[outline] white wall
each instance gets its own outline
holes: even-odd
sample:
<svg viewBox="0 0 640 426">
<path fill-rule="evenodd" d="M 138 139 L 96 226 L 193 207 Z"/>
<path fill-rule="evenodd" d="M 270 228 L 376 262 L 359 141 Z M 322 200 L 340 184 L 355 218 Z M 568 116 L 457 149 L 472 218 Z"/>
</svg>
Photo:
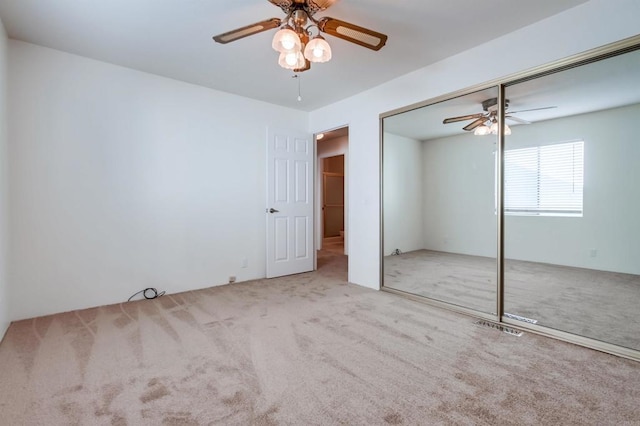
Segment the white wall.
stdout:
<svg viewBox="0 0 640 426">
<path fill-rule="evenodd" d="M 350 128 L 350 209 L 352 220 L 350 232 L 349 281 L 372 288 L 379 288 L 380 279 L 379 186 L 380 179 L 379 152 L 379 115 L 385 112 L 544 64 L 640 33 L 640 3 L 636 0 L 592 0 L 586 3 L 502 37 L 424 68 L 332 105 L 313 111 L 310 116 L 310 130 L 314 132 L 337 127 L 348 121 Z"/>
<path fill-rule="evenodd" d="M 479 137 L 469 133 L 422 142 L 422 158 L 424 170 L 424 204 L 422 208 L 424 224 L 424 249 L 491 257 L 495 257 L 497 252 L 497 220 L 495 214 L 495 137 Z"/>
<path fill-rule="evenodd" d="M 349 192 L 348 182 L 349 172 L 348 168 L 349 160 L 349 136 L 343 136 L 325 140 L 317 141 L 317 153 L 316 182 L 316 237 L 316 248 L 321 250 L 322 246 L 323 227 L 322 222 L 323 215 L 322 210 L 322 198 L 323 164 L 321 159 L 334 156 L 344 155 L 344 220 L 344 226 L 345 236 L 348 236 L 349 225 L 349 212 L 348 208 Z M 344 254 L 348 254 L 348 237 L 344 240 Z"/>
<path fill-rule="evenodd" d="M 7 217 L 8 213 L 8 208 L 7 204 L 8 198 L 7 173 L 8 162 L 7 157 L 7 122 L 6 118 L 7 78 L 7 47 L 8 39 L 2 22 L 0 20 L 0 341 L 2 340 L 11 319 L 9 311 L 9 301 L 7 249 L 8 237 Z"/>
<path fill-rule="evenodd" d="M 423 142 L 389 133 L 384 133 L 383 157 L 384 217 L 384 245 L 383 252 L 385 256 L 397 249 L 406 252 L 424 248 L 423 235 L 423 197 L 424 191 L 422 149 Z"/>
<path fill-rule="evenodd" d="M 170 293 L 226 283 L 230 275 L 236 275 L 239 281 L 265 277 L 266 126 L 307 132 L 308 114 L 12 40 L 9 44 L 9 89 L 10 227 L 10 281 L 11 319 L 16 319 L 123 301 L 140 289 L 153 286 Z M 246 256 L 248 268 L 240 268 Z"/>
</svg>

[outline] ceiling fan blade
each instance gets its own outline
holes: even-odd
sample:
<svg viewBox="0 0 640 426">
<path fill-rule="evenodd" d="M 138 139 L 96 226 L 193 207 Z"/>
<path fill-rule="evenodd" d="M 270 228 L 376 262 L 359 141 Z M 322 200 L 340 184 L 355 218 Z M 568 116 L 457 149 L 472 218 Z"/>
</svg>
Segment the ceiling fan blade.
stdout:
<svg viewBox="0 0 640 426">
<path fill-rule="evenodd" d="M 321 31 L 334 36 L 376 51 L 382 48 L 385 44 L 387 40 L 387 36 L 381 33 L 333 18 L 325 17 L 318 21 L 318 26 Z"/>
<path fill-rule="evenodd" d="M 279 18 L 273 18 L 249 25 L 214 36 L 213 39 L 217 42 L 223 44 L 235 41 L 242 38 L 275 28 L 280 27 L 281 21 Z"/>
<path fill-rule="evenodd" d="M 463 121 L 480 118 L 481 117 L 485 117 L 485 114 L 481 113 L 477 113 L 477 114 L 466 115 L 462 116 L 454 117 L 447 118 L 443 120 L 443 124 L 447 124 L 455 122 Z"/>
<path fill-rule="evenodd" d="M 508 114 L 505 118 L 512 121 L 522 124 L 531 124 L 531 122 L 520 118 L 509 115 Z"/>
<path fill-rule="evenodd" d="M 530 109 L 514 111 L 509 111 L 509 114 L 519 113 L 523 112 L 536 111 L 550 109 L 557 108 L 557 106 L 548 106 L 550 107 L 545 107 Z"/>
<path fill-rule="evenodd" d="M 483 116 L 475 120 L 463 128 L 464 130 L 469 131 L 473 130 L 477 127 L 481 125 L 486 121 L 486 117 Z"/>
</svg>

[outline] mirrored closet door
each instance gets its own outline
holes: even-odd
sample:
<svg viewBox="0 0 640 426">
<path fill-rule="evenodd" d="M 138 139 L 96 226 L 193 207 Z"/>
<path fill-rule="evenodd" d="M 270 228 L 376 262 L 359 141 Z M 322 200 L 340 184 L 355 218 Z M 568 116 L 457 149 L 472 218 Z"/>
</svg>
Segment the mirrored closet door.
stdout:
<svg viewBox="0 0 640 426">
<path fill-rule="evenodd" d="M 505 316 L 640 351 L 640 127 L 640 50 L 506 86 L 505 96 L 510 101 L 507 110 L 542 108 L 516 115 L 532 123 L 514 126 L 510 135 L 505 137 L 505 211 L 504 243 L 505 249 L 504 306 Z"/>
<path fill-rule="evenodd" d="M 475 135 L 479 127 L 491 124 L 491 116 L 497 109 L 497 88 L 494 87 L 388 117 L 383 120 L 383 214 L 384 228 L 383 261 L 384 287 L 452 304 L 470 310 L 496 315 L 496 234 L 497 230 L 495 198 L 496 174 L 495 152 L 497 137 L 490 133 L 483 136 Z"/>
</svg>

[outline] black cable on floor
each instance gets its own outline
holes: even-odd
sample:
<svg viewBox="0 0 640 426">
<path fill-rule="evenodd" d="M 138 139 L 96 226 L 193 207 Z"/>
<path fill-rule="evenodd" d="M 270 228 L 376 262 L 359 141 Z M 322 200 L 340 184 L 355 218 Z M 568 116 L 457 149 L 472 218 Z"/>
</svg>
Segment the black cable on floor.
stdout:
<svg viewBox="0 0 640 426">
<path fill-rule="evenodd" d="M 131 299 L 137 295 L 142 293 L 146 300 L 147 299 L 154 299 L 158 297 L 165 295 L 165 291 L 157 292 L 159 291 L 155 288 L 146 288 L 142 290 L 137 292 L 130 297 L 127 301 L 127 302 L 131 301 Z"/>
</svg>

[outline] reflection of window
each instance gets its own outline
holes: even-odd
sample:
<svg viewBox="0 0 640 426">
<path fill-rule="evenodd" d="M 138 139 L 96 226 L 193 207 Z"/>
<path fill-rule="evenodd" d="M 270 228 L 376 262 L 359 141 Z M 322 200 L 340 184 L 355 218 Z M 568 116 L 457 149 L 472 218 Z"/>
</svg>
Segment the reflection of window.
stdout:
<svg viewBox="0 0 640 426">
<path fill-rule="evenodd" d="M 506 150 L 504 156 L 504 174 L 505 178 L 504 191 L 504 210 L 506 214 L 532 215 L 573 216 L 582 216 L 583 210 L 583 175 L 584 141 L 573 142 L 519 149 Z"/>
</svg>

